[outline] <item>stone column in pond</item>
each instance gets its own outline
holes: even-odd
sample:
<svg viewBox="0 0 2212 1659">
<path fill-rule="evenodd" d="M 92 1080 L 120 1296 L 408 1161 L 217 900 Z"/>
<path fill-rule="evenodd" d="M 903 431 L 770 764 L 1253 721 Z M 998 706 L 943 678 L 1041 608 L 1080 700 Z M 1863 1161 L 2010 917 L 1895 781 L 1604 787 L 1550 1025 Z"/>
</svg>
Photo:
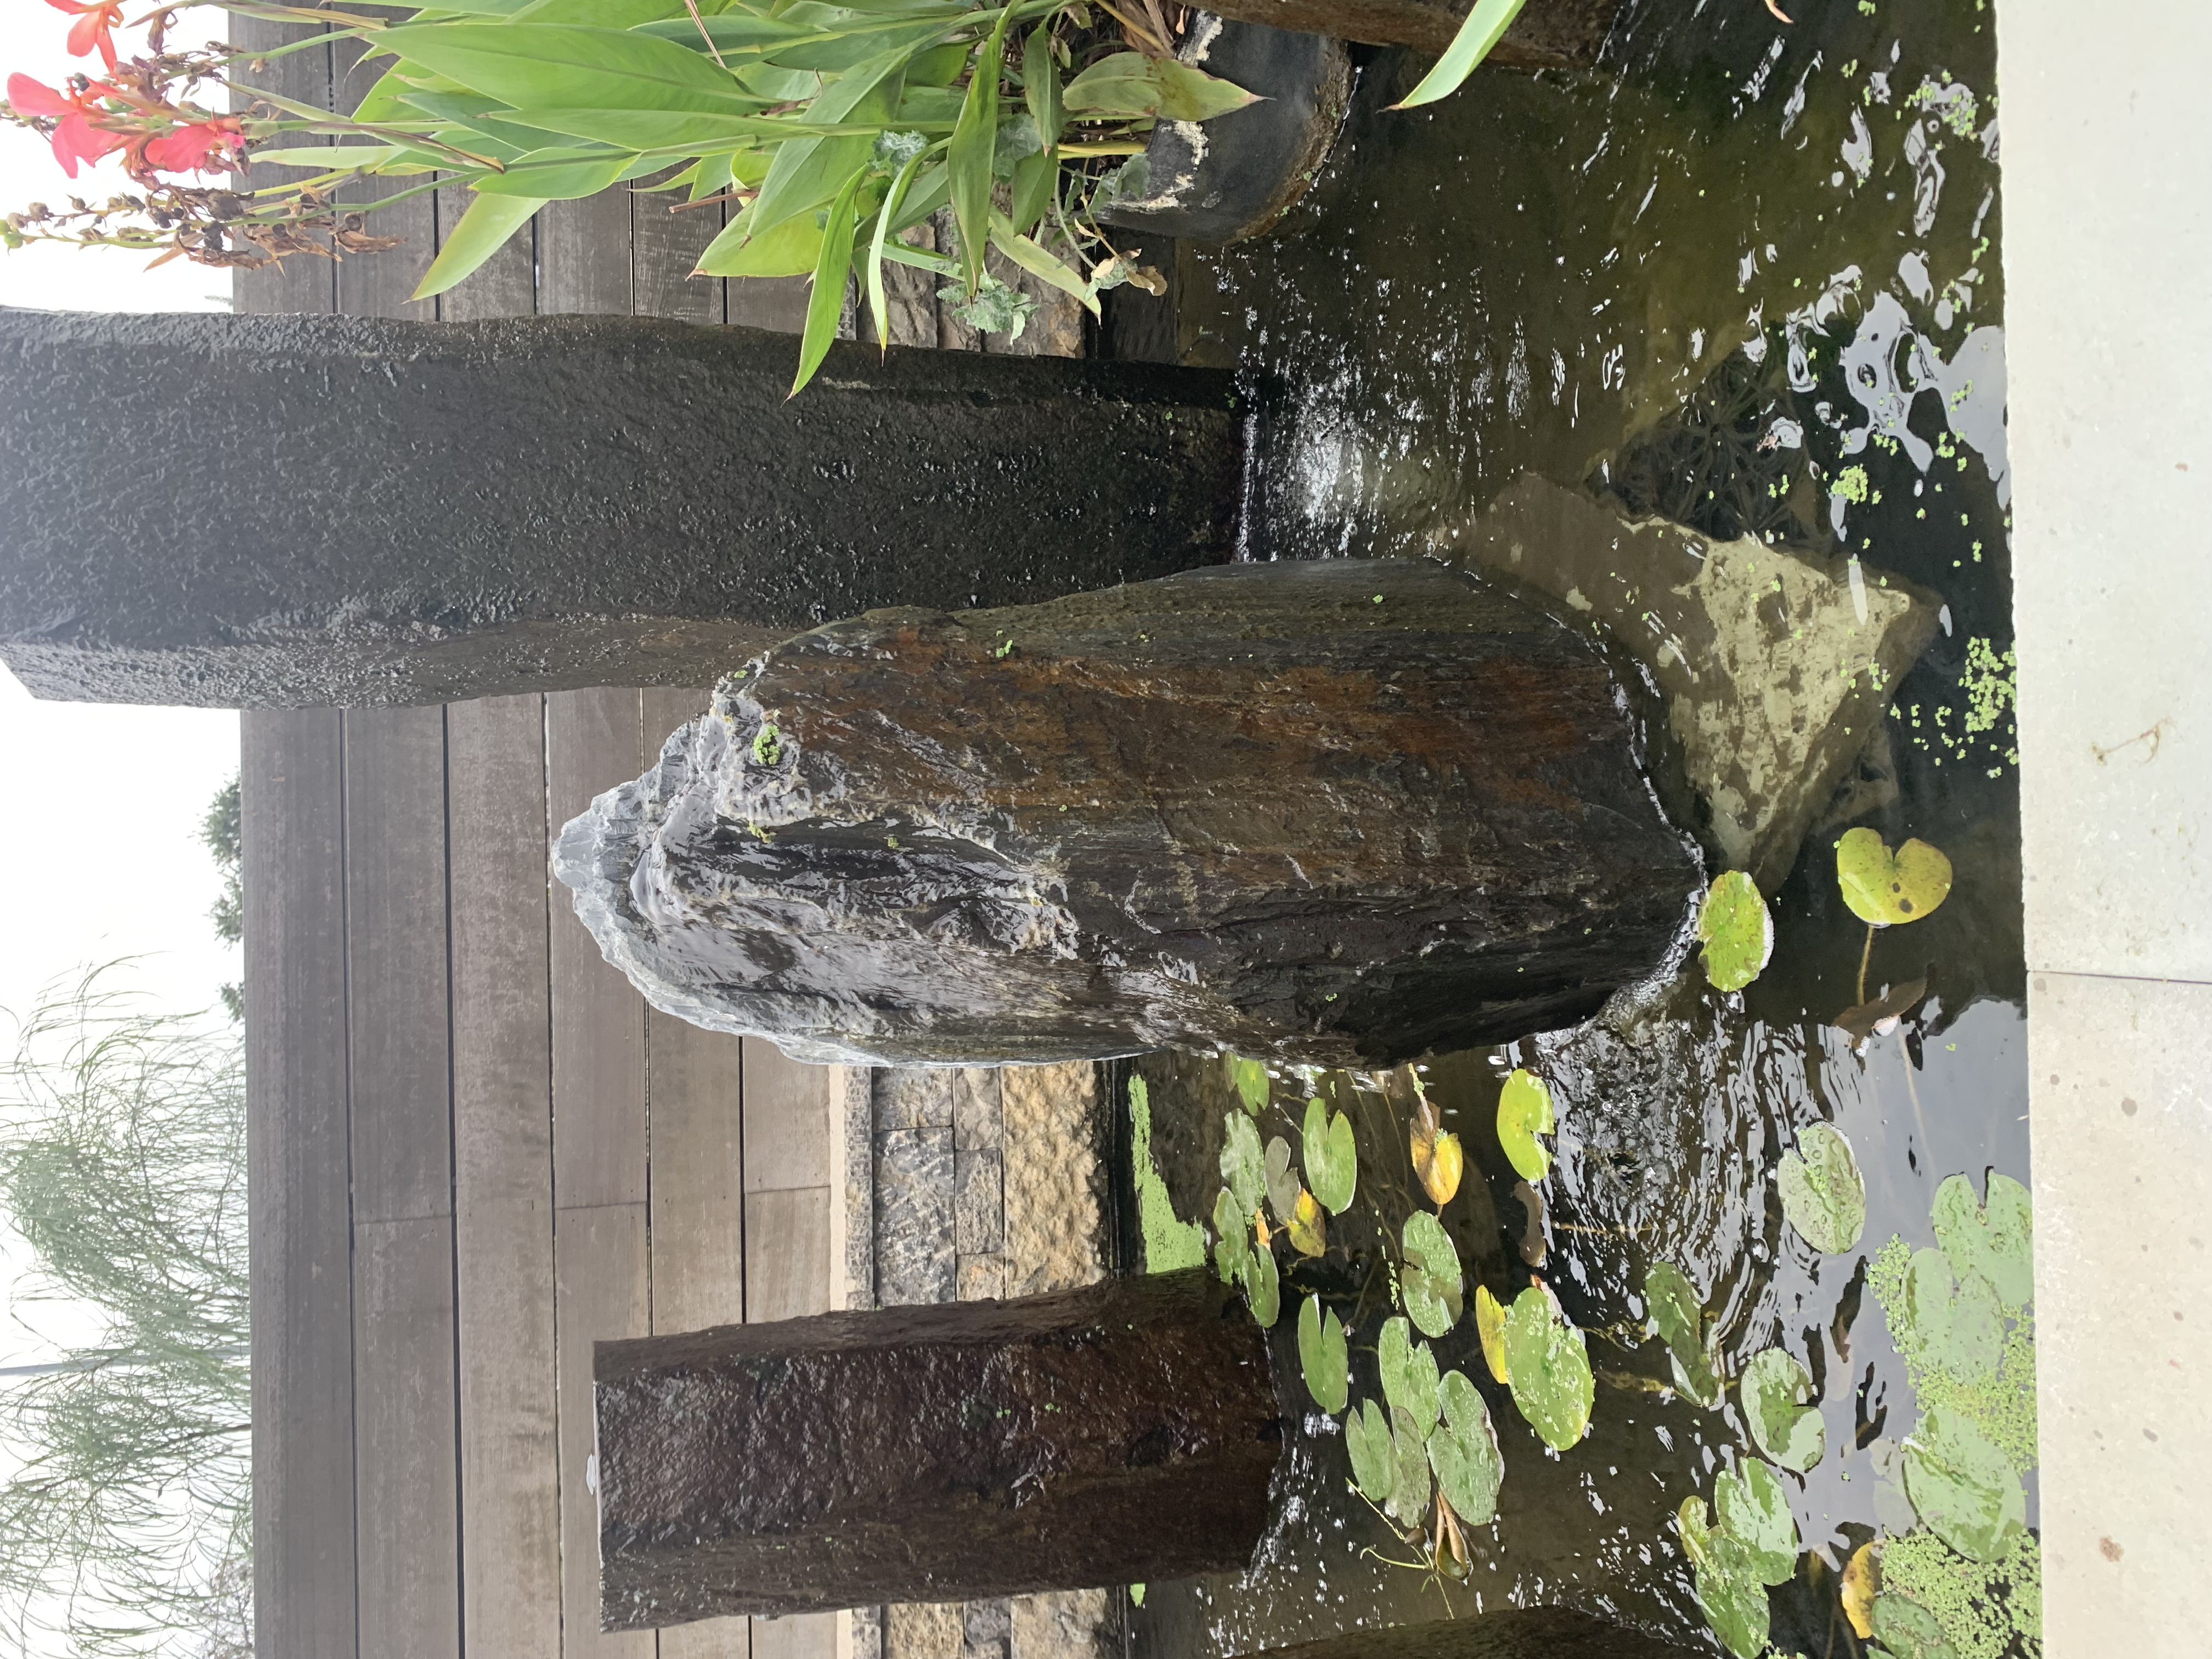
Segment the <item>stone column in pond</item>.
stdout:
<svg viewBox="0 0 2212 1659">
<path fill-rule="evenodd" d="M 878 1602 L 969 1600 L 1105 1583 L 1159 1581 L 1245 1566 L 1262 1534 L 1282 1433 L 1265 1338 L 1233 1294 L 1201 1269 L 1017 1300 L 903 1307 L 599 1344 L 595 1392 L 603 1621 L 609 1631 L 664 1626 L 729 1613 L 784 1614 Z"/>
<path fill-rule="evenodd" d="M 1572 1024 L 1664 963 L 1700 873 L 1697 853 L 1664 819 L 1638 767 L 1628 702 L 1589 643 L 1535 610 L 1431 561 L 1237 564 L 1016 610 L 878 612 L 791 640 L 721 684 L 710 713 L 672 737 L 653 771 L 602 798 L 563 833 L 555 865 L 605 951 L 658 1007 L 708 1028 L 763 1036 L 813 1062 L 979 1064 L 1089 1059 L 1165 1047 L 1331 1066 L 1376 1066 Z"/>
<path fill-rule="evenodd" d="M 434 703 L 501 693 L 594 685 L 703 685 L 744 656 L 801 629 L 878 605 L 1007 605 L 1158 575 L 1228 557 L 1239 532 L 1246 422 L 1226 374 L 1164 366 L 836 346 L 806 392 L 788 398 L 796 344 L 786 336 L 634 317 L 567 316 L 444 324 L 322 316 L 112 315 L 0 310 L 0 656 L 36 696 L 76 700 L 249 707 Z"/>
</svg>

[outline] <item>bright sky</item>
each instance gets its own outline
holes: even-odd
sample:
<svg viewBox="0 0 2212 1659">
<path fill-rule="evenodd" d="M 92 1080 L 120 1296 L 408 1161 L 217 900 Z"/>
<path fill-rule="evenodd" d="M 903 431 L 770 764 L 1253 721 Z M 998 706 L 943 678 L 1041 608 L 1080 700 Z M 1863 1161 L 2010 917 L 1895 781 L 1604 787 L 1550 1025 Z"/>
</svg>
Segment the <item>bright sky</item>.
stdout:
<svg viewBox="0 0 2212 1659">
<path fill-rule="evenodd" d="M 183 1012 L 213 1006 L 219 985 L 237 976 L 236 952 L 216 940 L 208 915 L 222 882 L 198 836 L 209 800 L 237 769 L 240 737 L 234 712 L 38 702 L 3 668 L 0 672 L 0 869 L 9 872 L 7 903 L 0 908 L 0 1042 L 13 1049 L 13 1015 L 28 1011 L 43 986 L 90 964 L 138 957 L 115 981 L 145 993 L 149 1006 Z M 228 306 L 228 274 L 179 261 L 149 274 L 140 254 L 36 246 L 0 256 L 0 305 L 78 310 L 207 310 Z M 58 205 L 72 193 L 92 198 L 123 185 L 111 165 L 67 181 L 40 137 L 0 125 L 0 212 L 39 198 Z M 36 0 L 0 0 L 0 73 L 24 72 L 54 86 L 70 71 L 100 61 L 70 59 L 61 47 L 69 19 Z M 0 1231 L 0 1365 L 44 1357 L 9 1304 L 13 1237 Z M 7 386 L 6 396 L 36 399 L 37 386 Z"/>
</svg>

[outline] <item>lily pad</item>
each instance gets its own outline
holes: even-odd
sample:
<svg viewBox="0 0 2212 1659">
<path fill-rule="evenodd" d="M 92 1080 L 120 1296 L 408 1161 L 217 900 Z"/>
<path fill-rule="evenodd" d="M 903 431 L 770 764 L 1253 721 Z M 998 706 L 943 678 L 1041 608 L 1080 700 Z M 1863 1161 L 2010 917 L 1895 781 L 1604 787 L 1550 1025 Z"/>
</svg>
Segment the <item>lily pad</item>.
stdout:
<svg viewBox="0 0 2212 1659">
<path fill-rule="evenodd" d="M 1279 1135 L 1269 1139 L 1264 1155 L 1263 1177 L 1269 1208 L 1279 1222 L 1288 1224 L 1295 1212 L 1297 1198 L 1304 1188 L 1292 1170 L 1292 1152 L 1287 1140 Z"/>
<path fill-rule="evenodd" d="M 1224 1283 L 1236 1283 L 1251 1249 L 1250 1212 L 1241 1210 L 1231 1188 L 1224 1187 L 1218 1194 L 1212 1218 L 1216 1237 L 1213 1254 L 1218 1273 Z"/>
<path fill-rule="evenodd" d="M 1322 1410 L 1332 1414 L 1344 1410 L 1348 1398 L 1348 1347 L 1343 1327 L 1333 1310 L 1322 1310 L 1319 1297 L 1308 1297 L 1301 1306 L 1297 1327 L 1297 1342 L 1304 1378 L 1311 1396 Z"/>
<path fill-rule="evenodd" d="M 1533 1285 L 1518 1296 L 1505 1315 L 1503 1338 L 1513 1397 L 1522 1413 L 1547 1444 L 1563 1452 L 1578 1443 L 1587 1429 L 1595 1400 L 1595 1382 L 1583 1333 L 1561 1316 L 1548 1292 Z"/>
<path fill-rule="evenodd" d="M 1802 1474 L 1818 1465 L 1825 1452 L 1825 1429 L 1820 1413 L 1807 1403 L 1811 1395 L 1811 1379 L 1804 1366 L 1784 1350 L 1771 1347 L 1755 1356 L 1745 1369 L 1741 1387 L 1742 1409 L 1753 1438 L 1763 1454 L 1780 1467 Z"/>
<path fill-rule="evenodd" d="M 1272 1084 L 1264 1061 L 1231 1055 L 1227 1061 L 1232 1085 L 1247 1110 L 1255 1115 L 1263 1112 L 1271 1099 Z"/>
<path fill-rule="evenodd" d="M 1254 1320 L 1262 1329 L 1272 1328 L 1279 1316 L 1279 1278 L 1271 1249 L 1255 1249 L 1248 1253 L 1239 1275 Z"/>
<path fill-rule="evenodd" d="M 1428 1454 L 1440 1490 L 1461 1521 L 1479 1526 L 1494 1519 L 1504 1473 L 1502 1456 L 1487 1407 L 1478 1389 L 1464 1372 L 1455 1370 L 1443 1374 L 1440 1391 L 1443 1426 L 1428 1439 Z"/>
<path fill-rule="evenodd" d="M 1744 1546 L 1750 1565 L 1764 1584 L 1784 1584 L 1795 1576 L 1799 1549 L 1799 1534 L 1789 1500 L 1779 1480 L 1765 1462 L 1747 1458 L 1737 1471 L 1723 1471 L 1716 1482 L 1715 1506 L 1720 1527 Z"/>
<path fill-rule="evenodd" d="M 1474 1294 L 1477 1326 L 1486 1364 L 1495 1380 L 1501 1384 L 1510 1384 L 1510 1369 L 1506 1358 L 1504 1340 L 1505 1310 L 1486 1285 L 1478 1285 Z"/>
<path fill-rule="evenodd" d="M 2025 1494 L 2019 1475 L 2008 1460 L 1965 1415 L 1936 1407 L 1927 1410 L 1904 1446 L 1905 1481 L 1907 1494 L 1920 1521 L 1953 1549 L 1978 1562 L 1995 1562 L 2011 1550 L 2026 1522 Z"/>
<path fill-rule="evenodd" d="M 1784 1154 L 1776 1176 L 1786 1219 L 1814 1249 L 1826 1254 L 1842 1254 L 1856 1247 L 1863 1231 L 1866 1209 L 1864 1183 L 1848 1139 L 1831 1125 L 1815 1122 L 1797 1132 L 1797 1151 Z"/>
<path fill-rule="evenodd" d="M 2002 1358 L 2004 1330 L 1996 1291 L 1981 1276 L 1954 1277 L 1952 1261 L 1942 1250 L 1923 1249 L 1912 1254 L 1905 1280 L 1904 1319 L 1918 1346 L 1921 1358 L 1963 1380 L 1995 1371 Z"/>
<path fill-rule="evenodd" d="M 1929 843 L 1911 838 L 1893 853 L 1875 830 L 1863 827 L 1848 830 L 1836 845 L 1838 881 L 1846 904 L 1859 919 L 1876 927 L 1903 925 L 1923 918 L 1941 905 L 1952 886 L 1953 869 L 1948 856 Z"/>
<path fill-rule="evenodd" d="M 1249 1118 L 1232 1111 L 1224 1118 L 1225 1140 L 1219 1161 L 1221 1176 L 1233 1195 L 1239 1212 L 1248 1220 L 1259 1209 L 1265 1195 L 1264 1156 L 1257 1131 Z"/>
<path fill-rule="evenodd" d="M 1441 1208 L 1455 1196 L 1463 1179 L 1464 1153 L 1460 1139 L 1455 1133 L 1437 1131 L 1431 1125 L 1417 1121 L 1411 1132 L 1410 1151 L 1415 1174 L 1432 1203 Z"/>
<path fill-rule="evenodd" d="M 1708 1534 L 1704 1559 L 1695 1565 L 1694 1581 L 1697 1597 L 1716 1635 L 1735 1659 L 1758 1659 L 1765 1650 L 1771 1632 L 1771 1612 L 1766 1587 L 1752 1565 L 1747 1547 L 1723 1528 Z"/>
<path fill-rule="evenodd" d="M 1536 1137 L 1554 1131 L 1555 1121 L 1551 1093 L 1541 1079 L 1524 1069 L 1517 1068 L 1508 1077 L 1500 1094 L 1496 1124 L 1500 1141 L 1510 1164 L 1526 1181 L 1540 1182 L 1550 1168 L 1551 1152 Z"/>
<path fill-rule="evenodd" d="M 1294 1202 L 1287 1224 L 1288 1236 L 1293 1247 L 1299 1254 L 1310 1257 L 1317 1257 L 1324 1254 L 1327 1249 L 1325 1219 L 1320 1206 L 1312 1194 L 1301 1188 Z"/>
<path fill-rule="evenodd" d="M 1936 1617 L 1920 1604 L 1897 1592 L 1883 1592 L 1873 1601 L 1870 1633 L 1891 1659 L 1958 1659 L 1956 1650 L 1948 1640 Z"/>
<path fill-rule="evenodd" d="M 1415 1422 L 1424 1435 L 1437 1421 L 1440 1407 L 1438 1366 L 1428 1344 L 1413 1342 L 1407 1320 L 1400 1316 L 1384 1322 L 1378 1342 L 1378 1364 L 1386 1401 L 1395 1410 L 1404 1410 Z"/>
<path fill-rule="evenodd" d="M 1993 1171 L 1988 1176 L 1986 1204 L 1977 1204 L 1971 1179 L 1962 1175 L 1953 1175 L 1938 1186 L 1930 1214 L 1938 1243 L 1960 1280 L 1978 1277 L 1990 1285 L 2001 1304 L 2011 1309 L 2026 1305 L 2033 1297 L 2032 1206 L 2027 1188 L 2008 1176 Z"/>
<path fill-rule="evenodd" d="M 1379 1505 L 1389 1497 L 1395 1480 L 1395 1457 L 1389 1421 L 1374 1400 L 1367 1399 L 1346 1415 L 1345 1425 L 1346 1444 L 1356 1482 L 1365 1498 Z"/>
<path fill-rule="evenodd" d="M 1657 1332 L 1668 1346 L 1676 1391 L 1694 1403 L 1711 1408 L 1718 1405 L 1722 1391 L 1717 1372 L 1705 1339 L 1705 1318 L 1696 1291 L 1680 1269 L 1673 1263 L 1663 1261 L 1655 1264 L 1646 1275 L 1645 1295 L 1648 1314 Z"/>
<path fill-rule="evenodd" d="M 1685 1555 L 1694 1567 L 1702 1565 L 1708 1557 L 1712 1527 L 1706 1501 L 1702 1496 L 1693 1495 L 1684 1499 L 1677 1512 L 1678 1535 Z"/>
<path fill-rule="evenodd" d="M 1385 1510 L 1409 1529 L 1419 1523 L 1427 1510 L 1431 1486 L 1427 1446 L 1428 1431 L 1406 1409 L 1394 1406 L 1390 1413 L 1394 1477 Z"/>
<path fill-rule="evenodd" d="M 1401 1237 L 1406 1264 L 1401 1286 L 1406 1309 L 1414 1326 L 1428 1337 L 1441 1338 L 1456 1324 L 1464 1312 L 1464 1281 L 1457 1253 L 1438 1219 L 1425 1211 L 1417 1211 L 1407 1219 Z"/>
<path fill-rule="evenodd" d="M 1314 1196 L 1333 1213 L 1340 1214 L 1351 1206 L 1356 1194 L 1358 1168 L 1354 1132 L 1347 1116 L 1342 1113 L 1329 1115 L 1322 1099 L 1310 1100 L 1303 1128 L 1303 1149 L 1306 1177 Z"/>
<path fill-rule="evenodd" d="M 1842 1576 L 1840 1598 L 1844 1612 L 1855 1633 L 1863 1639 L 1872 1637 L 1875 1600 L 1881 1589 L 1880 1551 L 1877 1543 L 1863 1544 L 1850 1558 Z"/>
<path fill-rule="evenodd" d="M 1723 992 L 1739 991 L 1754 981 L 1771 957 L 1774 933 L 1771 915 L 1751 876 L 1741 871 L 1728 871 L 1716 878 L 1701 906 L 1697 927 L 1701 952 L 1709 981 Z"/>
</svg>

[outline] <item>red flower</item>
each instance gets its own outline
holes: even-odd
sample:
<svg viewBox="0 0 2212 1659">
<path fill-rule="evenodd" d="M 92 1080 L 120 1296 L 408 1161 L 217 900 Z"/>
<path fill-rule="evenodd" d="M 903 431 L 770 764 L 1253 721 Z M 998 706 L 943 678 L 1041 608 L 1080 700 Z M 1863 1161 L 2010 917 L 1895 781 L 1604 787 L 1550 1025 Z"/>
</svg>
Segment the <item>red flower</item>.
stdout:
<svg viewBox="0 0 2212 1659">
<path fill-rule="evenodd" d="M 7 85 L 9 101 L 19 114 L 56 119 L 58 124 L 50 137 L 53 153 L 68 177 L 76 178 L 79 162 L 90 163 L 125 145 L 125 137 L 94 125 L 91 118 L 103 112 L 95 106 L 98 99 L 118 96 L 113 88 L 99 82 L 88 82 L 81 91 L 61 92 L 21 74 L 10 75 Z"/>
<path fill-rule="evenodd" d="M 243 147 L 244 139 L 237 116 L 218 116 L 177 127 L 145 144 L 143 152 L 145 161 L 156 169 L 171 172 L 209 171 L 228 166 Z"/>
<path fill-rule="evenodd" d="M 76 17 L 67 36 L 68 49 L 73 55 L 84 56 L 97 48 L 111 72 L 116 69 L 118 61 L 110 31 L 123 22 L 121 0 L 93 0 L 93 3 L 79 3 L 77 0 L 48 0 L 49 4 Z"/>
</svg>

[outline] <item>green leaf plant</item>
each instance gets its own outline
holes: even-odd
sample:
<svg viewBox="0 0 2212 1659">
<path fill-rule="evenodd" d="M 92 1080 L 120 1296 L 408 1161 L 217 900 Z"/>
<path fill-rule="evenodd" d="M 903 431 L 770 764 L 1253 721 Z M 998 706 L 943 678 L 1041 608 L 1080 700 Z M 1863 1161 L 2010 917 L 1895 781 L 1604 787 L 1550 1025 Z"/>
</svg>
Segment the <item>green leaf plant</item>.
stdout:
<svg viewBox="0 0 2212 1659">
<path fill-rule="evenodd" d="M 1170 45 L 1135 26 L 1097 25 L 1084 0 L 915 0 L 789 4 L 787 0 L 611 0 L 588 8 L 468 3 L 398 13 L 241 2 L 225 10 L 322 26 L 309 41 L 247 52 L 221 46 L 131 60 L 76 112 L 128 141 L 140 206 L 9 216 L 4 239 L 118 246 L 222 265 L 255 265 L 299 254 L 359 256 L 394 244 L 363 228 L 365 215 L 438 188 L 468 202 L 413 297 L 433 298 L 476 272 L 547 203 L 632 182 L 654 212 L 730 208 L 693 274 L 704 277 L 809 276 L 813 285 L 792 391 L 803 389 L 827 356 L 854 274 L 880 339 L 887 338 L 884 266 L 904 263 L 943 277 L 965 315 L 1014 334 L 1034 302 L 984 271 L 987 249 L 1097 313 L 1099 292 L 1124 282 L 1158 280 L 1114 245 L 1094 213 L 1160 118 L 1203 122 L 1251 104 L 1254 94 L 1174 58 Z M 346 42 L 373 78 L 348 112 L 250 85 L 270 58 Z M 908 246 L 902 234 L 949 204 L 958 246 L 942 252 Z M 236 114 L 193 103 L 194 86 L 212 80 L 241 94 Z M 247 185 L 204 186 L 188 180 L 216 161 L 239 166 Z M 179 12 L 220 0 L 191 0 L 148 16 L 166 30 Z M 44 132 L 59 119 L 40 107 L 11 113 Z"/>
<path fill-rule="evenodd" d="M 1864 1182 L 1848 1139 L 1831 1125 L 1817 1121 L 1798 1131 L 1796 1151 L 1784 1154 L 1775 1177 L 1787 1221 L 1814 1249 L 1825 1254 L 1842 1254 L 1855 1248 L 1864 1229 L 1866 1209 Z"/>
<path fill-rule="evenodd" d="M 1697 929 L 1702 958 L 1710 983 L 1723 992 L 1740 991 L 1755 981 L 1771 958 L 1774 942 L 1773 918 L 1751 876 L 1741 871 L 1728 871 L 1715 878 L 1700 907 Z"/>
</svg>

